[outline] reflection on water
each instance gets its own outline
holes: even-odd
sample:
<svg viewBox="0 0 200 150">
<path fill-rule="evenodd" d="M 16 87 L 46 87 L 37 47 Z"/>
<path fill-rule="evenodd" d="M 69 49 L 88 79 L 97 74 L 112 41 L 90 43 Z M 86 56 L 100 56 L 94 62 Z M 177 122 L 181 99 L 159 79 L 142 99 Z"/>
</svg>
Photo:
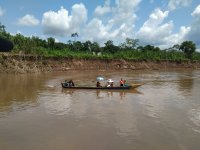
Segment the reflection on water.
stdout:
<svg viewBox="0 0 200 150">
<path fill-rule="evenodd" d="M 61 73 L 54 73 L 35 75 L 0 75 L 0 83 L 4 86 L 0 90 L 0 148 L 5 150 L 10 149 L 48 149 L 52 150 L 57 149 L 85 149 L 89 150 L 98 149 L 149 149 L 168 149 L 172 150 L 183 149 L 199 149 L 200 131 L 200 103 L 199 99 L 200 95 L 199 90 L 200 86 L 199 71 L 193 71 L 165 71 L 161 72 L 153 71 L 126 71 L 109 73 L 97 71 Z M 99 75 L 103 75 L 107 78 L 112 78 L 117 82 L 122 76 L 130 83 L 146 83 L 136 90 L 119 91 L 115 90 L 70 90 L 61 88 L 60 82 L 73 77 L 75 83 L 81 85 L 95 85 L 94 79 Z"/>
<path fill-rule="evenodd" d="M 93 90 L 91 91 L 96 93 L 96 97 L 97 99 L 101 99 L 105 97 L 112 97 L 114 93 L 114 95 L 119 95 L 120 99 L 122 100 L 127 96 L 125 95 L 129 93 L 134 94 L 144 94 L 136 89 L 132 89 L 130 90 Z M 62 89 L 62 92 L 67 95 L 72 95 L 76 92 L 83 91 L 87 92 L 89 90 L 85 90 L 69 89 Z"/>
<path fill-rule="evenodd" d="M 36 75 L 17 75 L 2 74 L 4 75 L 0 75 L 0 82 L 1 86 L 0 95 L 0 113 L 6 113 L 18 110 L 22 110 L 26 108 L 27 107 L 32 107 L 37 106 L 37 93 L 43 83 L 43 80 L 41 79 Z M 34 81 L 38 80 L 37 81 L 37 82 Z"/>
</svg>

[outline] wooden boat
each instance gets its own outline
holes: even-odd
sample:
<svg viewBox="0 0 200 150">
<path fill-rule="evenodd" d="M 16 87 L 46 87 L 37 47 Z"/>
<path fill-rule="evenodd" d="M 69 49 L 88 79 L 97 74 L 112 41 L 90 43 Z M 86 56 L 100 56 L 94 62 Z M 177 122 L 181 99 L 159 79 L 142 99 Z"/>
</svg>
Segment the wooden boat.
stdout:
<svg viewBox="0 0 200 150">
<path fill-rule="evenodd" d="M 143 84 L 134 84 L 125 86 L 121 86 L 107 87 L 95 87 L 81 86 L 67 86 L 65 82 L 62 82 L 61 84 L 63 88 L 72 89 L 92 89 L 99 90 L 97 89 L 102 90 L 127 90 L 136 88 L 142 85 Z"/>
</svg>

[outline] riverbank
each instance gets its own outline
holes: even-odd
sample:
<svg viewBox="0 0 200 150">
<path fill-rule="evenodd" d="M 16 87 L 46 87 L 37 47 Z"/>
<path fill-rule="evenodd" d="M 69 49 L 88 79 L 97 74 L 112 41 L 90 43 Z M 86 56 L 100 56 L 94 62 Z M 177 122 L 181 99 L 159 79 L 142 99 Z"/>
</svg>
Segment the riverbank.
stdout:
<svg viewBox="0 0 200 150">
<path fill-rule="evenodd" d="M 116 60 L 104 59 L 77 59 L 69 58 L 49 57 L 47 58 L 43 57 L 33 56 L 5 55 L 0 55 L 0 73 L 33 73 L 59 71 L 80 70 L 121 70 L 125 69 L 138 70 L 153 70 L 174 69 L 186 69 L 184 68 L 193 69 L 200 69 L 200 62 L 184 61 L 171 61 L 167 60 L 153 61 L 145 61 L 147 60 L 139 61 L 132 61 L 120 59 Z"/>
</svg>

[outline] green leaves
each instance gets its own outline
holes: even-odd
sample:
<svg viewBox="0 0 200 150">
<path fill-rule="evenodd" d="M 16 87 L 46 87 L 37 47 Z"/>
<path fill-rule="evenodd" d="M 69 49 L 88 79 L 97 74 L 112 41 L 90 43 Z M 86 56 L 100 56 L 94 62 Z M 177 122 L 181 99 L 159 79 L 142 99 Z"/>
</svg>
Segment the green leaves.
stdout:
<svg viewBox="0 0 200 150">
<path fill-rule="evenodd" d="M 180 46 L 180 48 L 179 49 L 183 51 L 186 55 L 188 59 L 192 59 L 192 55 L 195 51 L 196 49 L 196 45 L 191 41 L 184 41 Z"/>
</svg>

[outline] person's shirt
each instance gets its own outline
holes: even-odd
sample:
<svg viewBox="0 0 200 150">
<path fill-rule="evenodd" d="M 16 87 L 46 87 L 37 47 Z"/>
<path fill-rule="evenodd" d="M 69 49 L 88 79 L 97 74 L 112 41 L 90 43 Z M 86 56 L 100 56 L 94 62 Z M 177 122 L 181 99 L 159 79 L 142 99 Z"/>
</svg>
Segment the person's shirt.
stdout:
<svg viewBox="0 0 200 150">
<path fill-rule="evenodd" d="M 123 86 L 124 84 L 124 80 L 120 80 L 120 85 Z"/>
</svg>

